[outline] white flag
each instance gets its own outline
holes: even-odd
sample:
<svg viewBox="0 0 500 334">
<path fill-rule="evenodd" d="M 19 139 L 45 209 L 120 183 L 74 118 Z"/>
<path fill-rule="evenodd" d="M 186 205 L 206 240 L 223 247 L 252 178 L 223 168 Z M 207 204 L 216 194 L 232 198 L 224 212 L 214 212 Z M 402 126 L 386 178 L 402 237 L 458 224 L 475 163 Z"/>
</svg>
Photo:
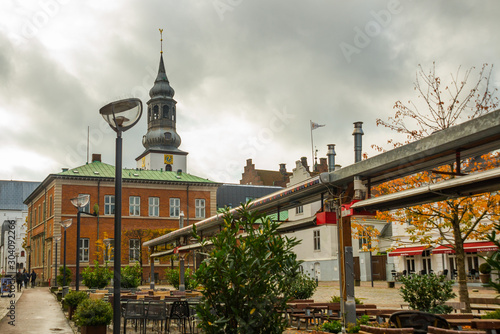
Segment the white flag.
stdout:
<svg viewBox="0 0 500 334">
<path fill-rule="evenodd" d="M 316 129 L 320 127 L 324 127 L 326 125 L 321 125 L 317 123 L 311 121 L 311 128 L 312 130 Z"/>
</svg>

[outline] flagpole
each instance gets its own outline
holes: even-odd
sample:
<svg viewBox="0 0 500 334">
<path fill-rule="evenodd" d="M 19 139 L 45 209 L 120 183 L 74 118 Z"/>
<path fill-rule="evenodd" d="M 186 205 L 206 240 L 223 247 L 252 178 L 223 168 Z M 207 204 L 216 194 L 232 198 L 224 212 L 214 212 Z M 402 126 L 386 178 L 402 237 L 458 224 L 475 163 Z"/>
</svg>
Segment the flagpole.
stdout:
<svg viewBox="0 0 500 334">
<path fill-rule="evenodd" d="M 314 170 L 314 150 L 313 139 L 313 135 L 312 131 L 313 129 L 312 122 L 310 119 L 310 123 L 311 139 L 311 144 L 312 154 L 312 158 L 311 162 L 312 166 L 311 172 L 315 171 Z"/>
</svg>

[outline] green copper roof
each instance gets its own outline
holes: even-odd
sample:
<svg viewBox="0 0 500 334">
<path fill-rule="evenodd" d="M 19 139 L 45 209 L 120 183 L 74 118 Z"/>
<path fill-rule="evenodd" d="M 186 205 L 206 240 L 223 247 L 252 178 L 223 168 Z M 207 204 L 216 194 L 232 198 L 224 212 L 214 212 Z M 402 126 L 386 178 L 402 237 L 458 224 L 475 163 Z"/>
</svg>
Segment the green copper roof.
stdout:
<svg viewBox="0 0 500 334">
<path fill-rule="evenodd" d="M 133 169 L 122 169 L 122 180 L 129 180 L 156 181 L 178 182 L 216 183 L 207 179 L 185 173 L 179 173 L 172 171 L 146 170 Z M 97 161 L 56 174 L 62 176 L 104 178 L 115 178 L 115 167 L 111 165 Z"/>
</svg>

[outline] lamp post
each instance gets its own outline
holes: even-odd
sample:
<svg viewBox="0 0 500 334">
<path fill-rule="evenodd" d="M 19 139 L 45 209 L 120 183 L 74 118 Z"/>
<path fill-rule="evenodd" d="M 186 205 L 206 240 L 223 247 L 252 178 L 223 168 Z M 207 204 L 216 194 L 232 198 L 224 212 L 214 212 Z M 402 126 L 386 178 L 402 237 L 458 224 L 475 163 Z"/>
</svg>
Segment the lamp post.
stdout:
<svg viewBox="0 0 500 334">
<path fill-rule="evenodd" d="M 78 209 L 77 216 L 77 220 L 76 255 L 76 291 L 79 291 L 79 280 L 80 258 L 80 219 L 82 208 L 86 206 L 89 203 L 90 197 L 89 195 L 79 195 L 78 197 L 71 199 L 71 203 Z"/>
<path fill-rule="evenodd" d="M 64 247 L 63 245 L 64 250 L 63 269 L 63 297 L 64 297 L 68 289 L 67 285 L 66 274 L 66 241 L 67 237 L 66 230 L 70 227 L 72 223 L 72 219 L 66 219 L 60 223 L 61 225 L 64 229 Z"/>
<path fill-rule="evenodd" d="M 60 233 L 59 235 L 54 235 L 53 238 L 55 242 L 55 286 L 57 287 L 58 285 L 57 280 L 58 262 L 58 242 L 60 241 L 61 237 Z"/>
<path fill-rule="evenodd" d="M 120 305 L 121 271 L 121 213 L 122 177 L 122 132 L 127 130 L 134 126 L 139 120 L 142 114 L 142 102 L 136 98 L 130 98 L 109 103 L 100 109 L 99 112 L 109 125 L 117 134 L 116 142 L 115 171 L 115 215 L 114 238 L 115 245 L 114 268 L 114 273 L 113 278 L 114 282 L 113 315 L 113 334 L 120 334 L 121 309 Z"/>
</svg>

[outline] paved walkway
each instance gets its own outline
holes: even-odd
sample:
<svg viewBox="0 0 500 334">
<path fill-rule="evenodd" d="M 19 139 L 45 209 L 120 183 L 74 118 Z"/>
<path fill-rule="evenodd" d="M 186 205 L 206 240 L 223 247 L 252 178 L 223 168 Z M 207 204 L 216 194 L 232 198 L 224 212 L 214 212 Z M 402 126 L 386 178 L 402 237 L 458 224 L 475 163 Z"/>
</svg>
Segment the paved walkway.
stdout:
<svg viewBox="0 0 500 334">
<path fill-rule="evenodd" d="M 52 333 L 73 334 L 73 331 L 63 313 L 60 305 L 54 296 L 47 287 L 39 287 L 35 288 L 30 288 L 22 290 L 22 295 L 15 304 L 15 312 L 12 320 L 10 312 L 0 322 L 0 333 L 5 334 L 14 334 L 18 333 L 29 334 L 48 334 Z M 14 299 L 2 298 L 0 305 L 2 309 L 2 313 L 4 313 L 4 307 L 7 307 L 5 300 L 11 301 Z M 14 320 L 14 327 L 10 322 Z"/>
</svg>

